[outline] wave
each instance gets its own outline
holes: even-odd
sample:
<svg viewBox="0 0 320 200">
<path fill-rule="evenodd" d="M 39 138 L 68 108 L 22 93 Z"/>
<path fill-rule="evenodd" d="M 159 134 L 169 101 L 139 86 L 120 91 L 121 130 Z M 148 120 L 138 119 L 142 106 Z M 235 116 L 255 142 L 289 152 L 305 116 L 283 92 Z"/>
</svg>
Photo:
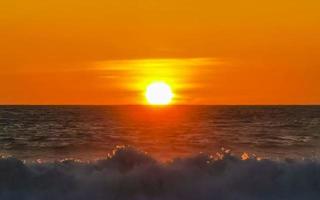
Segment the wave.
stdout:
<svg viewBox="0 0 320 200">
<path fill-rule="evenodd" d="M 23 200 L 46 199 L 87 200 L 103 199 L 118 200 L 178 200 L 247 199 L 251 200 L 258 199 L 320 199 L 320 165 L 319 161 L 309 160 L 297 161 L 291 160 L 275 161 L 258 159 L 254 157 L 250 158 L 248 153 L 239 158 L 226 151 L 220 152 L 213 156 L 202 154 L 187 158 L 178 158 L 166 163 L 160 163 L 145 153 L 129 147 L 119 147 L 104 159 L 87 162 L 83 162 L 76 160 L 64 160 L 57 162 L 32 162 L 26 163 L 20 160 L 9 157 L 0 159 L 0 200 L 15 199 Z"/>
</svg>

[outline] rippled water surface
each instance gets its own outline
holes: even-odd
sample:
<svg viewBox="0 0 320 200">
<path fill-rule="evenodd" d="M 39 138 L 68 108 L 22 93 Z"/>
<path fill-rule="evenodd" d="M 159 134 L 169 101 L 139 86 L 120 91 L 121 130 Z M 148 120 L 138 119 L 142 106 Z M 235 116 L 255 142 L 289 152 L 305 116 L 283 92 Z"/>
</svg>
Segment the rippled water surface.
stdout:
<svg viewBox="0 0 320 200">
<path fill-rule="evenodd" d="M 0 149 L 2 154 L 9 154 L 21 159 L 58 159 L 68 157 L 87 159 L 103 157 L 118 145 L 129 145 L 147 152 L 156 158 L 165 159 L 181 156 L 187 156 L 198 152 L 213 153 L 223 147 L 229 149 L 236 153 L 247 152 L 263 157 L 271 158 L 298 157 L 318 157 L 320 150 L 320 106 L 314 106 L 189 106 L 149 107 L 139 106 L 0 106 Z"/>
</svg>

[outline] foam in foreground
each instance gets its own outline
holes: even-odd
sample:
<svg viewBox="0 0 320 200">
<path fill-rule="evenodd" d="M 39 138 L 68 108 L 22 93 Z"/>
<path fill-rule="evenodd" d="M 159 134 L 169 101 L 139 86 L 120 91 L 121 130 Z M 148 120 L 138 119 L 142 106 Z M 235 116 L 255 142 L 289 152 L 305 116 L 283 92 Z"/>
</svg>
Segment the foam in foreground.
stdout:
<svg viewBox="0 0 320 200">
<path fill-rule="evenodd" d="M 102 160 L 90 162 L 80 162 L 72 160 L 50 163 L 31 163 L 25 164 L 21 161 L 13 158 L 4 158 L 0 160 L 0 200 L 12 199 L 27 200 L 42 199 L 92 200 L 109 199 L 143 200 L 147 199 L 156 200 L 180 200 L 248 199 L 320 199 L 320 164 L 316 161 L 277 161 L 251 159 L 243 160 L 226 153 L 218 159 L 202 154 L 190 158 L 178 159 L 166 164 L 160 163 L 143 153 L 131 148 L 118 148 L 112 155 Z"/>
</svg>

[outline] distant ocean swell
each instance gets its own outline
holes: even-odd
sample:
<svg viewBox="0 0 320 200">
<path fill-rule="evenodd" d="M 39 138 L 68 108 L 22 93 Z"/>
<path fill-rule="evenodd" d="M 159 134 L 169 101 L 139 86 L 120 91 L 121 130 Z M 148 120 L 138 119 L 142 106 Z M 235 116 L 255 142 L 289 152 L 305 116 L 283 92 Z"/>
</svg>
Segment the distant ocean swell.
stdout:
<svg viewBox="0 0 320 200">
<path fill-rule="evenodd" d="M 0 158 L 0 200 L 18 199 L 27 200 L 41 199 L 92 200 L 98 199 L 123 200 L 180 200 L 247 199 L 251 200 L 258 199 L 320 199 L 320 162 L 309 160 L 299 161 L 287 160 L 281 161 L 261 160 L 254 158 L 247 159 L 247 154 L 242 159 L 225 152 L 212 156 L 200 154 L 193 157 L 176 159 L 169 163 L 160 163 L 146 154 L 129 147 L 116 148 L 113 154 L 102 160 L 89 162 L 82 162 L 74 160 L 66 160 L 59 162 L 49 163 L 45 162 L 25 163 L 14 158 Z"/>
</svg>

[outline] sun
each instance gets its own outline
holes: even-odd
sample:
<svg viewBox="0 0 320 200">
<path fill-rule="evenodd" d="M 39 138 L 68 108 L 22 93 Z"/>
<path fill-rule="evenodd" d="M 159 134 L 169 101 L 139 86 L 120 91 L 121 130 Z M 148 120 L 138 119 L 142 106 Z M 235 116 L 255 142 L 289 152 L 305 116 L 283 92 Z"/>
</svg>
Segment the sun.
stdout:
<svg viewBox="0 0 320 200">
<path fill-rule="evenodd" d="M 173 94 L 171 89 L 169 85 L 164 82 L 155 82 L 147 86 L 145 95 L 147 100 L 149 104 L 154 105 L 166 105 L 170 104 L 174 95 Z"/>
</svg>

